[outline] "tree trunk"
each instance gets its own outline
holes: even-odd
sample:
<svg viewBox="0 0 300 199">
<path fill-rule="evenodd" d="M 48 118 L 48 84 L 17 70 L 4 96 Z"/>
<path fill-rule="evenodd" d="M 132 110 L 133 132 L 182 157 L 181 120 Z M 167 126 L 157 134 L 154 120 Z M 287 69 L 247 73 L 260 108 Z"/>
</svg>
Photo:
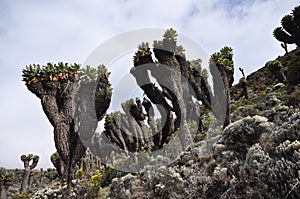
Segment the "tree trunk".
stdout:
<svg viewBox="0 0 300 199">
<path fill-rule="evenodd" d="M 41 99 L 43 109 L 47 117 L 54 128 L 54 139 L 56 148 L 60 158 L 59 162 L 54 161 L 54 162 L 63 181 L 67 179 L 68 187 L 70 186 L 75 174 L 75 165 L 83 156 L 86 150 L 85 144 L 86 146 L 90 146 L 93 134 L 94 134 L 97 127 L 98 122 L 104 117 L 105 113 L 109 106 L 111 98 L 111 91 L 109 87 L 109 84 L 107 72 L 99 74 L 98 79 L 82 81 L 78 86 L 79 81 L 75 77 L 68 76 L 68 78 L 55 81 L 42 80 L 35 83 L 27 84 L 28 89 Z"/>
<path fill-rule="evenodd" d="M 31 190 L 33 182 L 34 174 L 30 174 L 29 176 L 28 185 L 28 190 Z"/>
<path fill-rule="evenodd" d="M 7 199 L 7 191 L 8 187 L 4 184 L 6 183 L 2 181 L 0 181 L 1 185 L 1 193 L 0 198 L 3 199 Z"/>
<path fill-rule="evenodd" d="M 23 193 L 28 190 L 28 185 L 30 173 L 30 167 L 28 166 L 26 166 L 24 170 L 22 179 L 20 193 Z"/>
<path fill-rule="evenodd" d="M 224 66 L 225 65 L 219 65 L 211 64 L 210 67 L 210 71 L 212 75 L 213 79 L 214 93 L 214 95 L 212 99 L 212 103 L 211 108 L 212 106 L 212 111 L 216 118 L 224 128 L 230 123 L 230 110 L 231 112 L 230 95 L 229 84 Z"/>
</svg>

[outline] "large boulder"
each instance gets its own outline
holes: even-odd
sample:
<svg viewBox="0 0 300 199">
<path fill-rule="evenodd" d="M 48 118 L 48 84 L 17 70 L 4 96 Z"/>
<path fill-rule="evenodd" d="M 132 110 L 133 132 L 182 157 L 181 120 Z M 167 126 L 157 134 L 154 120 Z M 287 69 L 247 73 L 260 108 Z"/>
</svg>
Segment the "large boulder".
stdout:
<svg viewBox="0 0 300 199">
<path fill-rule="evenodd" d="M 272 127 L 271 123 L 268 122 L 267 118 L 259 116 L 255 116 L 251 117 L 249 116 L 230 124 L 230 125 L 225 128 L 222 136 L 219 142 L 220 143 L 225 145 L 227 149 L 231 149 L 237 151 L 244 151 L 251 146 L 259 141 L 263 133 L 266 134 L 271 132 L 271 127 Z"/>
</svg>

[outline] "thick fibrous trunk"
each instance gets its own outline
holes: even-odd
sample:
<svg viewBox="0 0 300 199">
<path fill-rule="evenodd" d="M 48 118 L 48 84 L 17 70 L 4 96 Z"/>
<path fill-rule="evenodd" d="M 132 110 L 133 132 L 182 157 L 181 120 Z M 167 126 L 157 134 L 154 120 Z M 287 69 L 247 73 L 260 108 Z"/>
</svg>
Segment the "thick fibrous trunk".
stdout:
<svg viewBox="0 0 300 199">
<path fill-rule="evenodd" d="M 33 178 L 34 174 L 30 173 L 28 181 L 28 190 L 31 190 L 33 182 Z"/>
<path fill-rule="evenodd" d="M 28 185 L 30 173 L 30 169 L 29 165 L 25 167 L 24 172 L 22 178 L 20 193 L 24 193 L 27 189 L 28 191 Z"/>
<path fill-rule="evenodd" d="M 63 178 L 67 180 L 69 186 L 75 172 L 74 169 L 76 163 L 81 159 L 85 152 L 86 148 L 84 144 L 90 144 L 93 135 L 97 127 L 98 121 L 102 119 L 109 105 L 111 98 L 111 93 L 108 80 L 106 76 L 102 76 L 96 81 L 81 81 L 81 83 L 78 87 L 78 81 L 75 77 L 69 76 L 68 79 L 62 79 L 58 81 L 49 81 L 43 80 L 38 82 L 27 84 L 28 89 L 41 99 L 43 109 L 47 117 L 54 128 L 54 138 L 57 151 L 63 163 L 63 171 L 58 171 Z M 62 168 L 62 164 L 58 167 Z"/>
<path fill-rule="evenodd" d="M 213 79 L 214 91 L 215 96 L 212 99 L 212 111 L 215 116 L 217 120 L 223 122 L 223 128 L 225 128 L 230 122 L 230 113 L 231 109 L 230 98 L 230 89 L 229 91 L 230 86 L 227 73 L 223 64 L 210 64 L 210 71 L 212 75 Z"/>
</svg>

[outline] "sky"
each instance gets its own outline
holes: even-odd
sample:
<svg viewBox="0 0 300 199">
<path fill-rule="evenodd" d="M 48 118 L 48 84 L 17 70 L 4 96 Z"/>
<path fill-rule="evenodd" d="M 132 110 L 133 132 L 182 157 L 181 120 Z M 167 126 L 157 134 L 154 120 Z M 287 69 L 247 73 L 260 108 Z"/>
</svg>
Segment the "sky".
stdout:
<svg viewBox="0 0 300 199">
<path fill-rule="evenodd" d="M 21 154 L 33 153 L 40 156 L 39 168 L 53 167 L 49 156 L 56 151 L 54 146 L 53 129 L 42 110 L 40 100 L 26 88 L 21 76 L 23 67 L 32 63 L 46 64 L 48 62 L 54 62 L 84 63 L 87 58 L 99 45 L 113 37 L 125 32 L 143 28 L 153 28 L 166 29 L 170 27 L 199 44 L 209 55 L 227 45 L 234 49 L 234 63 L 236 68 L 243 67 L 246 75 L 251 73 L 264 66 L 266 62 L 284 54 L 279 42 L 272 35 L 273 30 L 280 25 L 281 18 L 299 4 L 298 0 L 169 0 L 154 0 L 150 1 L 132 0 L 67 0 L 63 1 L 55 0 L 50 1 L 42 0 L 0 0 L 0 65 L 1 69 L 0 80 L 1 101 L 0 106 L 0 166 L 8 168 L 24 168 L 20 159 Z M 119 71 L 118 66 L 129 70 L 132 66 L 131 57 L 125 54 L 111 68 L 113 86 L 119 84 L 113 75 Z M 235 73 L 236 82 L 241 76 L 237 69 Z M 295 47 L 290 45 L 290 49 Z"/>
</svg>

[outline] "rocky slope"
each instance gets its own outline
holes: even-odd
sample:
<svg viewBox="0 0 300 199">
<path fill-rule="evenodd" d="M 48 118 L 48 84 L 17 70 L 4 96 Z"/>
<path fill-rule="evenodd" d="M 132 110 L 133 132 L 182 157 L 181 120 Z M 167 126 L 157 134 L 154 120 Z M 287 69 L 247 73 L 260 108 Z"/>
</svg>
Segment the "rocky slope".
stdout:
<svg viewBox="0 0 300 199">
<path fill-rule="evenodd" d="M 300 198 L 300 91 L 300 84 L 291 86 L 279 82 L 270 71 L 267 65 L 247 77 L 250 98 L 248 99 L 241 95 L 241 85 L 239 84 L 232 88 L 232 122 L 220 135 L 198 143 L 180 156 L 177 161 L 168 166 L 162 166 L 154 171 L 145 168 L 141 175 L 136 176 L 131 174 L 113 180 L 110 189 L 109 198 L 231 198 Z M 300 50 L 298 49 L 284 56 L 276 58 L 282 63 L 285 73 L 288 73 L 288 64 L 299 58 Z"/>
<path fill-rule="evenodd" d="M 248 99 L 241 95 L 241 85 L 238 84 L 232 88 L 232 123 L 219 135 L 198 143 L 180 156 L 177 161 L 168 166 L 163 166 L 154 171 L 145 168 L 141 175 L 136 176 L 131 174 L 113 180 L 110 189 L 109 198 L 116 198 L 300 198 L 300 92 L 300 85 L 291 86 L 281 83 L 276 79 L 267 66 L 266 66 L 247 77 L 250 98 Z M 284 72 L 287 73 L 289 63 L 298 58 L 300 53 L 299 49 L 279 58 L 284 68 Z"/>
</svg>

